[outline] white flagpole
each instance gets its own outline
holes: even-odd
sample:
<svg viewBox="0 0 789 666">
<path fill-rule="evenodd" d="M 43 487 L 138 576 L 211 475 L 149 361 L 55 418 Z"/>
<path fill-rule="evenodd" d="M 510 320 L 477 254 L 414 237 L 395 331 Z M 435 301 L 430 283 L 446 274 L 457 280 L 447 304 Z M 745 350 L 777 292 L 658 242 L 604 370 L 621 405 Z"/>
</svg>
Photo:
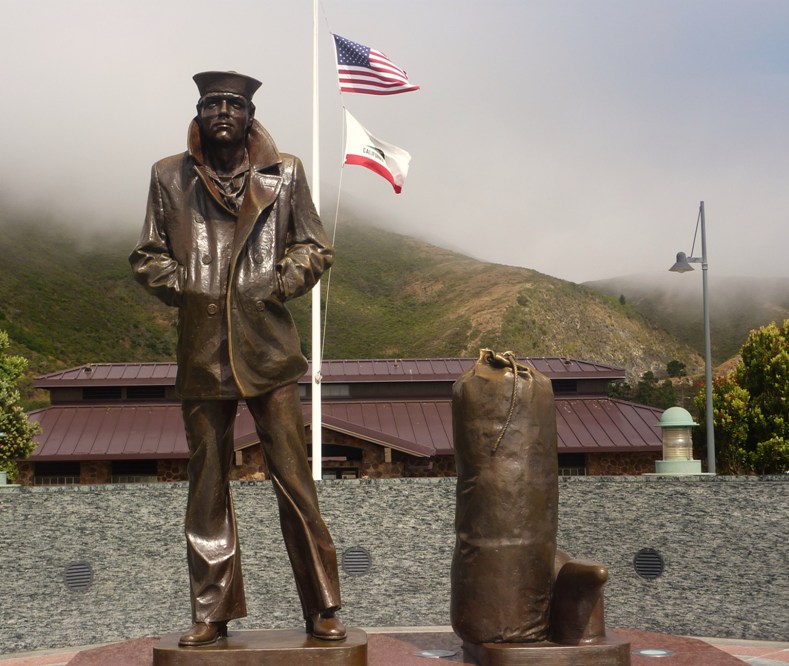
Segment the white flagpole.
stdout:
<svg viewBox="0 0 789 666">
<path fill-rule="evenodd" d="M 321 398 L 321 329 L 320 314 L 321 284 L 319 280 L 311 292 L 311 326 L 312 372 L 311 400 L 312 416 L 311 422 L 312 438 L 312 471 L 314 480 L 322 480 L 322 421 Z M 319 35 L 318 24 L 319 0 L 313 0 L 313 138 L 312 161 L 312 196 L 316 210 L 320 215 L 320 161 L 319 138 L 319 59 L 318 55 Z"/>
</svg>

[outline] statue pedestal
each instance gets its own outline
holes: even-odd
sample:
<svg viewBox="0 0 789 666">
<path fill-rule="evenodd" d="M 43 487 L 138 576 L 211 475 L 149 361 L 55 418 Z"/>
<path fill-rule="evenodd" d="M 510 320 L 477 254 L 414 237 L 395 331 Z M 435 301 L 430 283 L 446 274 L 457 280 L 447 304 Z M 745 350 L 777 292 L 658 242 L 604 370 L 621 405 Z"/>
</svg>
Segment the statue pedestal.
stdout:
<svg viewBox="0 0 789 666">
<path fill-rule="evenodd" d="M 479 645 L 463 642 L 463 650 L 480 666 L 630 666 L 630 642 L 613 632 L 609 632 L 604 640 L 598 643 L 587 645 L 570 646 L 547 642 L 533 643 L 488 643 Z"/>
<path fill-rule="evenodd" d="M 263 664 L 272 666 L 367 666 L 367 634 L 362 630 L 349 628 L 347 638 L 341 641 L 320 641 L 299 630 L 288 630 L 230 631 L 228 637 L 211 645 L 196 647 L 178 647 L 179 634 L 166 634 L 153 649 L 153 666 L 259 666 Z"/>
</svg>

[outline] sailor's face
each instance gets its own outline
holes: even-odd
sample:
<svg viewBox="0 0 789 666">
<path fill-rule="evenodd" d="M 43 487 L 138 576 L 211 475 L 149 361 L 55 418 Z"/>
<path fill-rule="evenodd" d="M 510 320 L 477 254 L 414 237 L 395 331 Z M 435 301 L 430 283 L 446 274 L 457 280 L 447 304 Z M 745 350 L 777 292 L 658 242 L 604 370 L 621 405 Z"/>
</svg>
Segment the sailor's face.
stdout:
<svg viewBox="0 0 789 666">
<path fill-rule="evenodd" d="M 199 112 L 199 122 L 205 138 L 212 142 L 233 145 L 243 141 L 250 125 L 252 118 L 247 100 L 237 95 L 219 93 L 207 95 L 202 101 Z"/>
</svg>

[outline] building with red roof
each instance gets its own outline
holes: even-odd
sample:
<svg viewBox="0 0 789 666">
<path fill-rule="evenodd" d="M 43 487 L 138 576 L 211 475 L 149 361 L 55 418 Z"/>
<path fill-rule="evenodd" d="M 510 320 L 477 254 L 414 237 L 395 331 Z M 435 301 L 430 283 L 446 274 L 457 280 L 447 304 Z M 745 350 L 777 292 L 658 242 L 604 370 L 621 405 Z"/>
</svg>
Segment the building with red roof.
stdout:
<svg viewBox="0 0 789 666">
<path fill-rule="evenodd" d="M 112 363 L 86 365 L 37 377 L 35 386 L 50 391 L 51 406 L 31 413 L 30 418 L 43 426 L 34 452 L 22 465 L 22 484 L 93 483 L 185 480 L 188 451 L 175 384 L 175 363 Z M 325 360 L 322 365 L 323 478 L 381 478 L 422 476 L 455 475 L 450 394 L 455 380 L 475 362 L 472 358 L 433 359 Z M 661 410 L 607 397 L 609 382 L 625 379 L 624 370 L 585 361 L 556 357 L 522 359 L 551 379 L 555 393 L 560 474 L 635 474 L 652 471 L 662 449 L 658 422 Z M 265 479 L 266 473 L 252 419 L 241 401 L 235 426 L 235 462 L 231 479 Z M 310 371 L 300 381 L 308 444 L 310 440 Z"/>
</svg>

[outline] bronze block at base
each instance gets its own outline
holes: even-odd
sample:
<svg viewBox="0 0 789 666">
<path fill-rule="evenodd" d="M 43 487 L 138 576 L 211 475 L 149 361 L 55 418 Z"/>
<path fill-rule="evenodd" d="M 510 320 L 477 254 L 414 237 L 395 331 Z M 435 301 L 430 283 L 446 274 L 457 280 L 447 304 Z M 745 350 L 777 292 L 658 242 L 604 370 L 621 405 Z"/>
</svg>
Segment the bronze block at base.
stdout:
<svg viewBox="0 0 789 666">
<path fill-rule="evenodd" d="M 594 644 L 571 646 L 547 642 L 533 643 L 489 643 L 478 645 L 463 642 L 463 650 L 480 666 L 630 666 L 630 642 L 610 631 L 603 641 Z"/>
<path fill-rule="evenodd" d="M 349 628 L 346 639 L 339 641 L 326 641 L 315 639 L 303 631 L 291 630 L 230 631 L 227 638 L 221 639 L 211 645 L 196 647 L 178 647 L 179 634 L 166 634 L 153 649 L 153 666 L 367 666 L 367 634 L 362 630 Z"/>
</svg>

